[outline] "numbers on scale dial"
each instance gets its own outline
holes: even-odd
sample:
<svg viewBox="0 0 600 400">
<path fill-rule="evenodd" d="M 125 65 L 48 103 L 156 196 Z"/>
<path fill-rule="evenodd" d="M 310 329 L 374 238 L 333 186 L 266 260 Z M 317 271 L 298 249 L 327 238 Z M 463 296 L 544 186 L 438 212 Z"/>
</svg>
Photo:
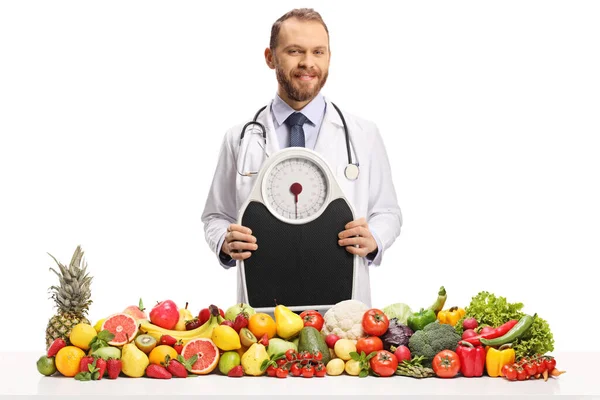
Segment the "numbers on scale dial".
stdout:
<svg viewBox="0 0 600 400">
<path fill-rule="evenodd" d="M 272 169 L 266 181 L 266 199 L 276 213 L 285 218 L 293 220 L 308 218 L 319 211 L 325 203 L 328 189 L 324 173 L 319 166 L 310 160 L 302 158 L 292 158 L 281 162 Z"/>
</svg>

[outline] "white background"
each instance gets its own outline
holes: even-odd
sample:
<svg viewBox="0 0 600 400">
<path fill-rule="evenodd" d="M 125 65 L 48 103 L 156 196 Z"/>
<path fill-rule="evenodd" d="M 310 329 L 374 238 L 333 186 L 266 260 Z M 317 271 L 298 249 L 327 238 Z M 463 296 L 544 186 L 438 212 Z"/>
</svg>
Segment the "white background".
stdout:
<svg viewBox="0 0 600 400">
<path fill-rule="evenodd" d="M 66 264 L 79 243 L 83 247 L 93 280 L 92 322 L 143 298 L 147 305 L 169 298 L 196 311 L 213 303 L 224 309 L 235 303 L 236 270 L 222 270 L 206 243 L 200 219 L 224 130 L 251 117 L 276 91 L 275 73 L 264 64 L 263 51 L 268 44 L 271 24 L 292 7 L 309 6 L 320 12 L 329 26 L 332 52 L 330 76 L 323 93 L 347 111 L 377 122 L 391 158 L 393 177 L 404 219 L 402 234 L 384 256 L 383 264 L 372 272 L 373 306 L 383 307 L 393 302 L 405 302 L 415 309 L 431 305 L 441 284 L 449 291 L 447 306 L 464 306 L 483 289 L 525 304 L 524 311 L 547 318 L 556 338 L 556 351 L 600 349 L 597 340 L 582 340 L 575 327 L 594 332 L 599 328 L 594 303 L 596 284 L 591 277 L 599 265 L 600 213 L 598 138 L 600 131 L 600 3 L 591 1 L 463 1 L 389 2 L 279 1 L 176 2 L 140 1 L 5 1 L 0 4 L 0 260 L 2 267 L 0 350 L 14 349 L 16 326 L 19 346 L 43 350 L 45 325 L 54 312 L 47 288 L 57 283 L 47 251 Z"/>
</svg>

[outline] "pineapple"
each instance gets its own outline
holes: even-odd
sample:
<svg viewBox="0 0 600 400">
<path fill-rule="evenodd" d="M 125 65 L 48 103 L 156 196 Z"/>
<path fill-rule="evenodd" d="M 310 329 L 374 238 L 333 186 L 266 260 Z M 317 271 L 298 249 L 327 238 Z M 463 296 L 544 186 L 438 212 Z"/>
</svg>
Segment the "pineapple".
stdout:
<svg viewBox="0 0 600 400">
<path fill-rule="evenodd" d="M 49 320 L 46 331 L 46 348 L 48 348 L 56 338 L 61 337 L 68 343 L 68 337 L 72 327 L 80 323 L 91 323 L 86 317 L 89 307 L 92 302 L 90 298 L 91 294 L 90 285 L 93 278 L 86 273 L 87 263 L 82 262 L 83 256 L 83 252 L 80 246 L 78 246 L 72 258 L 68 268 L 57 261 L 55 257 L 48 253 L 58 265 L 60 273 L 54 269 L 50 268 L 59 278 L 60 286 L 51 286 L 48 290 L 52 292 L 51 298 L 54 299 L 58 312 Z"/>
</svg>

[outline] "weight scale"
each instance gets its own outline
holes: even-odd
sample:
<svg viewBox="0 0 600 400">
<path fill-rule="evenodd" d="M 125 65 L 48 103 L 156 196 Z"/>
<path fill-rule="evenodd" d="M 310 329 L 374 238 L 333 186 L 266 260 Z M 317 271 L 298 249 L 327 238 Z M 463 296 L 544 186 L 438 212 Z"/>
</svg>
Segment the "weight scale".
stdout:
<svg viewBox="0 0 600 400">
<path fill-rule="evenodd" d="M 354 212 L 326 162 L 319 154 L 307 148 L 291 147 L 280 150 L 267 158 L 259 172 L 251 193 L 239 212 L 238 224 L 249 227 L 257 240 L 258 248 L 249 259 L 237 262 L 241 270 L 242 286 L 249 304 L 258 312 L 271 313 L 279 303 L 294 311 L 313 309 L 325 311 L 337 303 L 353 297 L 358 256 L 348 253 L 344 246 L 338 246 L 338 235 L 347 223 L 354 220 Z"/>
</svg>

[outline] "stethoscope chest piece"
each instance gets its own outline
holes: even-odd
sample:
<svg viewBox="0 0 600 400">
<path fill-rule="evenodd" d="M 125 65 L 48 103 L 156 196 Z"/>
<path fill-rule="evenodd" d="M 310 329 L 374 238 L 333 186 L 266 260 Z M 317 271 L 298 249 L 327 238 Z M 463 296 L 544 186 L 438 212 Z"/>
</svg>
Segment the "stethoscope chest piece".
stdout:
<svg viewBox="0 0 600 400">
<path fill-rule="evenodd" d="M 359 169 L 357 165 L 352 163 L 347 165 L 344 171 L 345 177 L 349 180 L 353 181 L 357 179 L 359 175 Z"/>
</svg>

